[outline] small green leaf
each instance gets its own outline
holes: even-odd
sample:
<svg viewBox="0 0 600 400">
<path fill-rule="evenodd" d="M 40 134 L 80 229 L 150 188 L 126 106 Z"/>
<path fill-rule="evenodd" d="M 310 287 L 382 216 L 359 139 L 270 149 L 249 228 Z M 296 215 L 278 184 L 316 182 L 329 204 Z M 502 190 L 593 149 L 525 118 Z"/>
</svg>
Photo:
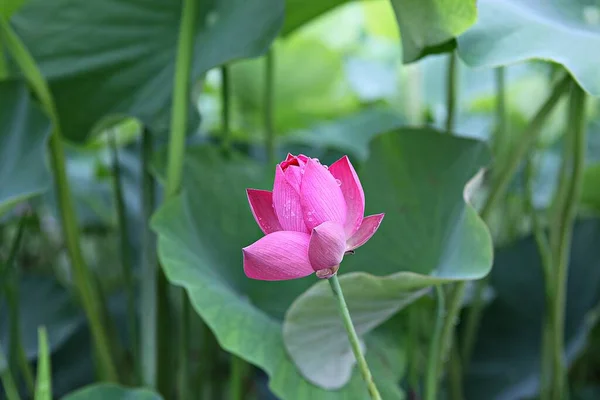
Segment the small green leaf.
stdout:
<svg viewBox="0 0 600 400">
<path fill-rule="evenodd" d="M 37 372 L 35 394 L 34 400 L 52 400 L 52 383 L 51 370 L 50 353 L 47 332 L 44 326 L 38 328 L 38 344 L 39 348 L 38 355 Z"/>
<path fill-rule="evenodd" d="M 111 384 L 95 384 L 79 390 L 62 398 L 62 400 L 162 400 L 162 398 L 159 394 L 147 389 L 131 389 Z"/>
<path fill-rule="evenodd" d="M 595 96 L 600 96 L 600 81 L 597 74 L 597 66 L 600 62 L 600 53 L 588 50 L 600 47 L 600 2 L 584 0 L 560 1 L 542 0 L 538 1 L 524 0 L 480 0 L 478 4 L 479 16 L 477 23 L 458 38 L 458 50 L 461 58 L 469 65 L 479 67 L 494 67 L 534 59 L 550 60 L 563 65 L 586 91 Z"/>
<path fill-rule="evenodd" d="M 455 46 L 455 38 L 469 28 L 477 20 L 476 0 L 391 0 L 398 23 L 401 37 L 404 63 L 413 62 L 429 54 L 451 51 Z"/>
<path fill-rule="evenodd" d="M 51 185 L 51 176 L 46 163 L 46 146 L 50 131 L 50 121 L 32 102 L 27 88 L 24 83 L 16 81 L 2 81 L 0 85 L 0 216 L 16 203 L 45 191 Z"/>
<path fill-rule="evenodd" d="M 13 26 L 30 51 L 48 80 L 54 97 L 64 136 L 75 141 L 86 141 L 95 125 L 103 119 L 127 116 L 137 117 L 153 132 L 164 132 L 168 128 L 175 56 L 181 10 L 181 1 L 161 0 L 102 0 L 94 1 L 60 0 L 55 1 L 31 0 L 12 17 Z M 264 52 L 276 35 L 283 21 L 283 0 L 204 0 L 196 19 L 196 28 L 193 79 L 198 79 L 210 69 L 233 60 L 257 56 Z"/>
</svg>

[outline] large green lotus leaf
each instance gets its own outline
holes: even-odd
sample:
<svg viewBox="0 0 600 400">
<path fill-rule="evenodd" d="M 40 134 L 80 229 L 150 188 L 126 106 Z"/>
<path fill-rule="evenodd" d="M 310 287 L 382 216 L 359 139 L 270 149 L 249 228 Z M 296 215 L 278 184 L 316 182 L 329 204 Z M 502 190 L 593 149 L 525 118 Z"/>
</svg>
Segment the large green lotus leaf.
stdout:
<svg viewBox="0 0 600 400">
<path fill-rule="evenodd" d="M 402 45 L 404 63 L 410 63 L 429 54 L 433 54 L 452 50 L 455 46 L 455 38 L 469 28 L 477 20 L 476 0 L 391 0 L 398 23 Z"/>
<path fill-rule="evenodd" d="M 21 339 L 28 360 L 32 361 L 36 359 L 38 352 L 38 345 L 37 330 L 39 326 L 45 326 L 48 332 L 49 350 L 53 352 L 60 348 L 85 322 L 82 314 L 73 302 L 70 294 L 55 280 L 49 276 L 40 276 L 27 274 L 21 278 L 19 286 L 20 299 L 19 304 Z M 10 349 L 9 333 L 10 329 L 9 314 L 6 301 L 0 301 L 0 342 Z M 6 365 L 0 365 L 0 370 L 4 369 Z"/>
<path fill-rule="evenodd" d="M 544 312 L 544 296 L 543 279 L 537 247 L 533 238 L 529 236 L 497 251 L 491 275 L 491 284 L 496 296 L 485 309 L 471 364 L 466 378 L 466 399 L 507 399 L 530 398 L 538 391 L 542 324 Z M 588 320 L 600 300 L 600 261 L 597 256 L 597 250 L 600 245 L 600 219 L 590 219 L 577 222 L 574 229 L 569 266 L 565 328 L 566 354 L 570 364 L 585 344 L 585 338 L 591 328 Z"/>
<path fill-rule="evenodd" d="M 358 372 L 354 371 L 349 383 L 339 391 L 329 392 L 307 382 L 291 361 L 283 345 L 282 321 L 289 304 L 315 282 L 314 277 L 282 282 L 264 282 L 247 279 L 242 270 L 241 249 L 261 236 L 247 205 L 245 187 L 270 188 L 272 184 L 272 173 L 246 160 L 236 158 L 225 163 L 214 149 L 203 148 L 187 153 L 183 194 L 163 205 L 151 222 L 159 237 L 158 249 L 161 262 L 169 280 L 174 284 L 185 288 L 195 309 L 213 330 L 222 346 L 264 369 L 270 376 L 270 385 L 275 394 L 283 398 L 364 398 L 366 391 Z M 429 130 L 408 130 L 382 135 L 374 144 L 372 154 L 362 174 L 369 210 L 388 213 L 380 232 L 362 249 L 344 263 L 343 271 L 367 271 L 379 275 L 387 275 L 404 270 L 433 275 L 441 279 L 473 279 L 485 275 L 489 269 L 491 250 L 489 235 L 473 209 L 464 204 L 463 191 L 465 184 L 488 160 L 488 152 L 482 143 L 439 134 Z M 367 357 L 375 370 L 388 369 L 388 374 L 374 374 L 386 398 L 398 398 L 397 379 L 378 355 L 386 352 L 372 334 L 365 338 L 368 349 Z"/>
<path fill-rule="evenodd" d="M 283 315 L 292 301 L 315 281 L 315 277 L 281 282 L 264 282 L 247 279 L 242 270 L 241 248 L 260 237 L 260 232 L 253 219 L 247 204 L 245 187 L 267 188 L 272 185 L 272 173 L 251 161 L 243 159 L 223 160 L 216 149 L 201 148 L 187 153 L 183 194 L 164 205 L 153 218 L 152 224 L 159 237 L 158 250 L 162 265 L 170 282 L 187 290 L 193 307 L 215 333 L 222 347 L 264 369 L 270 376 L 269 386 L 278 397 L 285 399 L 363 399 L 367 394 L 366 387 L 357 371 L 349 384 L 340 391 L 328 392 L 313 385 L 303 379 L 285 351 L 281 332 Z M 398 383 L 402 368 L 396 365 L 402 351 L 398 342 L 372 336 L 368 338 L 373 349 L 369 361 L 385 398 L 396 399 L 402 398 Z"/>
<path fill-rule="evenodd" d="M 359 106 L 348 85 L 344 92 L 345 76 L 342 56 L 334 51 L 318 40 L 301 36 L 294 36 L 280 42 L 273 48 L 274 56 L 274 75 L 275 132 L 280 133 L 307 126 L 310 122 L 349 113 Z M 263 126 L 265 59 L 256 59 L 238 63 L 232 66 L 232 90 L 235 94 L 235 99 L 248 122 L 261 130 Z"/>
<path fill-rule="evenodd" d="M 488 151 L 482 142 L 443 135 L 431 130 L 404 130 L 399 134 L 387 134 L 376 139 L 371 148 L 371 154 L 360 175 L 364 188 L 369 213 L 386 212 L 385 217 L 378 231 L 363 249 L 358 249 L 355 255 L 347 257 L 340 267 L 342 271 L 366 271 L 380 274 L 404 270 L 384 278 L 358 272 L 342 275 L 340 279 L 358 334 L 363 335 L 374 329 L 412 301 L 424 294 L 431 285 L 450 281 L 482 278 L 489 272 L 492 262 L 492 243 L 488 230 L 475 211 L 463 198 L 466 183 L 489 161 Z M 335 303 L 326 301 L 331 295 L 327 282 L 319 282 L 297 299 L 288 310 L 284 324 L 284 341 L 290 354 L 306 378 L 321 386 L 332 388 L 341 387 L 350 376 L 354 362 L 349 341 L 338 339 L 345 336 Z"/>
<path fill-rule="evenodd" d="M 131 389 L 112 384 L 95 384 L 79 390 L 62 398 L 62 400 L 161 400 L 162 398 L 159 394 L 147 389 Z"/>
<path fill-rule="evenodd" d="M 600 54 L 589 50 L 600 46 L 600 29 L 599 22 L 600 2 L 596 0 L 482 0 L 478 2 L 479 18 L 475 25 L 458 38 L 458 50 L 461 58 L 470 65 L 481 67 L 495 67 L 532 59 L 552 60 L 565 66 L 584 89 L 594 95 L 600 95 L 600 82 L 596 67 L 600 62 Z"/>
<path fill-rule="evenodd" d="M 95 124 L 104 118 L 127 115 L 137 117 L 153 131 L 164 131 L 168 127 L 175 57 L 182 1 L 168 0 L 103 0 L 93 1 L 61 0 L 49 2 L 42 0 L 31 0 L 12 17 L 12 24 L 31 52 L 50 83 L 65 136 L 70 139 L 81 141 L 87 138 Z M 283 0 L 210 0 L 199 2 L 196 29 L 193 74 L 194 80 L 213 67 L 238 59 L 256 56 L 265 51 L 277 33 L 283 21 Z"/>
<path fill-rule="evenodd" d="M 50 123 L 47 117 L 32 103 L 26 84 L 16 81 L 0 82 L 0 216 L 13 204 L 45 191 L 51 184 L 51 176 L 46 164 L 46 146 L 50 131 Z"/>
</svg>

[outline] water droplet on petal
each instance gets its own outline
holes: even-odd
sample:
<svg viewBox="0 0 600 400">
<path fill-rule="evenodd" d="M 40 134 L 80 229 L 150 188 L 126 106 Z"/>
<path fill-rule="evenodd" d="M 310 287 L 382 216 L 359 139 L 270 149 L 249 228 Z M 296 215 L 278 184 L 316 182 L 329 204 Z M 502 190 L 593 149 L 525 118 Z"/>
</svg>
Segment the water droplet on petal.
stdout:
<svg viewBox="0 0 600 400">
<path fill-rule="evenodd" d="M 343 185 L 342 184 L 341 180 L 337 179 L 335 180 L 337 185 L 339 186 Z"/>
</svg>

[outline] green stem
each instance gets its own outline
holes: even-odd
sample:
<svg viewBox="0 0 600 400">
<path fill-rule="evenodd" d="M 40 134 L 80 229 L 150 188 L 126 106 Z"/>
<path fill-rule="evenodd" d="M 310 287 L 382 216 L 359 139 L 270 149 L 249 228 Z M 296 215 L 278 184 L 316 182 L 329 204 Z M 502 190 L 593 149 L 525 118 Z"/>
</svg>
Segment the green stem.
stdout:
<svg viewBox="0 0 600 400">
<path fill-rule="evenodd" d="M 274 82 L 275 78 L 273 49 L 270 49 L 265 58 L 265 76 L 264 99 L 264 116 L 265 138 L 266 149 L 268 164 L 272 166 L 275 162 L 274 127 L 274 114 L 273 110 L 274 106 Z"/>
<path fill-rule="evenodd" d="M 425 379 L 425 400 L 437 400 L 437 395 L 439 379 L 440 363 L 442 348 L 442 334 L 445 317 L 445 297 L 443 288 L 439 285 L 436 285 L 435 288 L 437 300 L 437 309 L 435 327 L 430 343 L 427 367 Z"/>
<path fill-rule="evenodd" d="M 448 301 L 448 306 L 444 320 L 441 335 L 440 337 L 441 345 L 439 357 L 439 367 L 438 376 L 441 376 L 443 370 L 444 360 L 446 360 L 452 347 L 455 347 L 457 343 L 454 339 L 455 329 L 458 319 L 464 295 L 467 287 L 463 285 L 454 285 L 450 290 L 450 295 Z"/>
<path fill-rule="evenodd" d="M 483 220 L 487 220 L 497 201 L 505 194 L 509 184 L 519 166 L 536 140 L 545 122 L 564 92 L 568 89 L 570 82 L 569 76 L 565 76 L 555 85 L 551 93 L 519 137 L 519 141 L 509 153 L 506 162 L 500 167 L 480 214 Z M 483 293 L 489 278 L 484 278 L 476 283 L 473 305 L 469 309 L 466 320 L 463 337 L 462 356 L 463 368 L 467 368 L 475 342 L 483 307 Z M 465 281 L 459 285 L 466 285 Z"/>
<path fill-rule="evenodd" d="M 499 67 L 495 69 L 496 87 L 496 111 L 495 122 L 496 128 L 494 132 L 494 140 L 493 147 L 497 155 L 498 154 L 503 154 L 504 150 L 504 143 L 506 143 L 507 126 L 506 103 L 505 67 Z"/>
<path fill-rule="evenodd" d="M 190 338 L 190 313 L 189 300 L 184 290 L 180 290 L 182 311 L 181 320 L 179 331 L 178 365 L 179 368 L 178 375 L 178 388 L 179 398 L 183 400 L 191 399 L 190 393 L 189 378 L 190 374 L 189 370 Z"/>
<path fill-rule="evenodd" d="M 156 383 L 158 392 L 165 398 L 171 398 L 172 394 L 173 360 L 171 327 L 173 324 L 173 319 L 170 312 L 169 291 L 169 286 L 165 275 L 161 268 L 157 268 L 156 283 L 156 303 L 157 311 L 155 324 L 156 328 Z"/>
<path fill-rule="evenodd" d="M 22 343 L 22 337 L 20 315 L 19 270 L 16 264 L 16 258 L 24 236 L 26 215 L 25 214 L 20 217 L 16 233 L 11 244 L 7 260 L 3 265 L 0 265 L 0 282 L 4 282 L 4 286 L 7 302 L 9 309 L 9 343 L 11 343 L 11 349 L 9 349 L 9 367 L 15 374 L 19 369 L 23 375 L 25 382 L 30 393 L 34 393 L 35 387 L 32 369 L 27 359 L 26 353 Z"/>
<path fill-rule="evenodd" d="M 155 181 L 149 169 L 153 151 L 153 139 L 151 133 L 145 128 L 142 133 L 141 144 L 141 155 L 140 159 L 141 165 L 142 184 L 141 191 L 142 195 L 141 208 L 144 223 L 141 241 L 142 252 L 141 266 L 142 272 L 140 286 L 141 307 L 140 320 L 140 339 L 141 345 L 140 358 L 141 376 L 143 384 L 151 388 L 156 388 L 157 360 L 157 276 L 159 272 L 157 267 L 156 252 L 156 239 L 149 225 L 150 219 L 155 207 Z"/>
<path fill-rule="evenodd" d="M 53 123 L 53 130 L 50 140 L 50 150 L 51 162 L 61 216 L 61 223 L 73 271 L 74 278 L 85 313 L 88 320 L 104 378 L 108 381 L 117 381 L 118 376 L 107 334 L 102 317 L 102 308 L 98 300 L 98 289 L 91 273 L 86 264 L 81 251 L 77 219 L 67 176 L 64 150 L 61 135 L 59 119 L 51 93 L 45 80 L 29 52 L 7 22 L 0 17 L 0 31 L 5 44 L 30 84 Z"/>
<path fill-rule="evenodd" d="M 40 326 L 38 329 L 38 355 L 37 374 L 34 400 L 52 400 L 52 379 L 50 355 L 47 332 L 45 326 Z"/>
<path fill-rule="evenodd" d="M 203 322 L 203 344 L 204 352 L 202 376 L 201 378 L 205 387 L 207 394 L 204 398 L 215 400 L 220 400 L 224 397 L 223 390 L 223 381 L 219 375 L 220 365 L 220 348 L 215 336 L 208 326 Z"/>
<path fill-rule="evenodd" d="M 446 87 L 447 113 L 446 126 L 445 128 L 447 133 L 451 134 L 454 128 L 454 124 L 456 111 L 457 83 L 457 57 L 456 52 L 452 52 L 449 56 L 447 72 L 447 89 Z"/>
<path fill-rule="evenodd" d="M 572 238 L 573 225 L 576 215 L 577 207 L 582 185 L 585 160 L 586 139 L 585 118 L 585 93 L 577 84 L 573 83 L 570 102 L 569 121 L 570 132 L 572 143 L 572 170 L 569 187 L 561 219 L 558 246 L 557 250 L 554 292 L 554 300 L 552 314 L 553 330 L 553 354 L 554 366 L 552 398 L 558 400 L 563 398 L 566 388 L 566 367 L 564 357 L 564 330 L 568 268 Z"/>
<path fill-rule="evenodd" d="M 418 398 L 420 398 L 419 382 L 420 358 L 419 327 L 419 310 L 414 305 L 408 309 L 409 326 L 408 328 L 407 353 L 409 363 L 408 380 L 409 387 Z"/>
<path fill-rule="evenodd" d="M 221 89 L 221 112 L 222 134 L 223 148 L 227 154 L 231 151 L 231 143 L 230 120 L 230 88 L 229 67 L 225 65 L 221 67 L 221 82 L 222 80 Z"/>
<path fill-rule="evenodd" d="M 170 131 L 165 199 L 170 199 L 178 193 L 181 185 L 184 161 L 186 130 L 188 119 L 188 107 L 190 100 L 190 90 L 191 72 L 195 30 L 194 26 L 198 0 L 184 0 L 182 9 L 175 69 Z"/>
<path fill-rule="evenodd" d="M 574 141 L 572 135 L 565 135 L 563 148 L 562 157 L 557 186 L 551 209 L 551 213 L 549 235 L 549 245 L 555 260 L 558 256 L 559 243 L 561 239 L 561 224 L 563 221 L 565 209 L 569 193 L 571 181 L 571 169 Z M 569 108 L 568 113 L 570 119 L 571 109 Z"/>
<path fill-rule="evenodd" d="M 245 391 L 244 391 L 247 373 L 249 365 L 241 358 L 237 356 L 232 356 L 231 363 L 230 392 L 232 400 L 242 400 L 244 397 Z"/>
<path fill-rule="evenodd" d="M 552 255 L 547 236 L 543 229 L 536 212 L 533 202 L 533 189 L 534 171 L 533 162 L 530 155 L 526 160 L 525 171 L 525 200 L 526 210 L 529 214 L 532 222 L 532 229 L 540 258 L 545 286 L 545 310 L 551 309 L 551 303 L 553 288 L 552 263 Z M 551 381 L 552 350 L 551 349 L 553 332 L 550 313 L 547 312 L 543 322 L 540 372 L 540 399 L 545 400 L 549 399 L 549 385 Z"/>
<path fill-rule="evenodd" d="M 548 288 L 551 282 L 552 276 L 552 267 L 551 263 L 552 259 L 552 255 L 551 250 L 547 236 L 537 215 L 533 201 L 533 189 L 534 171 L 533 162 L 529 156 L 526 161 L 524 178 L 525 182 L 525 205 L 532 221 L 532 229 L 540 257 L 542 266 L 542 270 L 546 283 L 546 287 Z"/>
<path fill-rule="evenodd" d="M 198 0 L 184 0 L 182 9 L 175 69 L 171 120 L 165 198 L 169 200 L 179 193 L 181 187 L 185 154 L 185 142 L 188 118 L 188 105 L 190 101 L 191 71 L 193 59 L 195 26 L 195 21 L 198 10 Z M 181 397 L 185 399 L 188 394 L 188 357 L 190 344 L 188 331 L 189 325 L 188 299 L 186 293 L 181 291 L 183 310 L 179 332 L 180 336 L 178 343 L 179 348 L 178 352 L 179 356 L 178 364 L 180 377 L 178 391 Z M 165 297 L 161 300 L 166 303 L 168 288 L 166 281 L 161 279 L 158 295 Z M 161 329 L 163 336 L 158 336 L 159 343 L 164 340 L 169 340 Z M 162 326 L 167 321 L 159 319 L 158 325 Z M 158 360 L 160 365 L 167 360 Z M 159 355 L 169 356 L 162 351 Z M 166 317 L 163 313 L 158 316 Z M 163 306 L 162 311 L 166 311 Z"/>
<path fill-rule="evenodd" d="M 451 347 L 449 377 L 449 396 L 450 400 L 464 400 L 463 384 L 463 380 L 462 367 L 460 357 L 459 348 L 456 344 Z"/>
<path fill-rule="evenodd" d="M 528 125 L 520 136 L 520 140 L 512 150 L 506 163 L 500 167 L 495 184 L 491 187 L 490 192 L 481 213 L 482 219 L 487 219 L 496 202 L 506 193 L 506 190 L 519 166 L 536 140 L 544 124 L 563 94 L 569 87 L 570 78 L 565 75 L 554 87 L 550 95 L 534 116 Z"/>
<path fill-rule="evenodd" d="M 138 341 L 137 319 L 135 303 L 135 284 L 133 276 L 133 271 L 132 260 L 130 252 L 129 233 L 126 209 L 123 192 L 122 175 L 119 160 L 119 153 L 115 131 L 108 132 L 112 158 L 113 184 L 116 206 L 120 243 L 120 251 L 121 263 L 127 294 L 127 306 L 128 326 L 130 346 L 132 350 L 134 385 L 139 381 L 139 367 L 140 363 Z"/>
<path fill-rule="evenodd" d="M 381 397 L 377 388 L 373 380 L 373 377 L 361 349 L 359 339 L 352 322 L 348 307 L 345 300 L 339 281 L 337 274 L 335 274 L 328 279 L 335 298 L 336 298 L 342 320 L 346 330 L 351 347 L 357 361 L 358 366 L 364 380 L 367 385 L 371 399 L 376 400 L 381 400 Z"/>
<path fill-rule="evenodd" d="M 4 371 L 0 370 L 0 380 L 5 393 L 8 400 L 21 400 L 20 396 L 13 378 L 10 368 L 5 368 Z M 6 364 L 6 359 L 2 348 L 2 344 L 0 341 L 0 364 Z"/>
</svg>

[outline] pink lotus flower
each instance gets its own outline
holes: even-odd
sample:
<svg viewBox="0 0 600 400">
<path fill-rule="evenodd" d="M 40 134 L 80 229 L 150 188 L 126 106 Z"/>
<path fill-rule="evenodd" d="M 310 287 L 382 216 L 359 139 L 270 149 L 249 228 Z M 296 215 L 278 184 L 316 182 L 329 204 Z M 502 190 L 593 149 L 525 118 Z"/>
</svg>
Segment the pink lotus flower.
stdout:
<svg viewBox="0 0 600 400">
<path fill-rule="evenodd" d="M 248 201 L 255 219 L 265 236 L 243 250 L 244 273 L 250 278 L 269 281 L 295 279 L 307 276 L 315 272 L 319 278 L 328 278 L 336 273 L 343 256 L 366 243 L 377 230 L 384 216 L 380 214 L 364 217 L 365 198 L 360 180 L 346 155 L 328 167 L 304 155 L 295 156 L 288 154 L 286 160 L 277 165 L 276 169 L 273 192 L 247 188 Z"/>
</svg>

